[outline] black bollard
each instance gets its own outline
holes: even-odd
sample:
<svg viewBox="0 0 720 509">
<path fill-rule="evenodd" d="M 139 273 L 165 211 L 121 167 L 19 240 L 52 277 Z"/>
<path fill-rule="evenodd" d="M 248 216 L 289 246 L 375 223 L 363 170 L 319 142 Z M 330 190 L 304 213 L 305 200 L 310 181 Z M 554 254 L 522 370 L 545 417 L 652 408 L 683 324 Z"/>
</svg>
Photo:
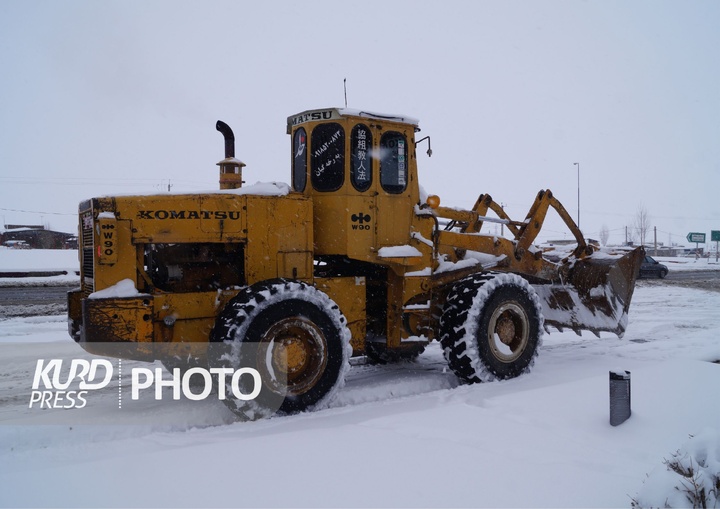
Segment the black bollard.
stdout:
<svg viewBox="0 0 720 509">
<path fill-rule="evenodd" d="M 622 370 L 609 371 L 610 418 L 610 423 L 613 427 L 619 425 L 626 421 L 631 415 L 631 401 L 630 372 Z"/>
</svg>

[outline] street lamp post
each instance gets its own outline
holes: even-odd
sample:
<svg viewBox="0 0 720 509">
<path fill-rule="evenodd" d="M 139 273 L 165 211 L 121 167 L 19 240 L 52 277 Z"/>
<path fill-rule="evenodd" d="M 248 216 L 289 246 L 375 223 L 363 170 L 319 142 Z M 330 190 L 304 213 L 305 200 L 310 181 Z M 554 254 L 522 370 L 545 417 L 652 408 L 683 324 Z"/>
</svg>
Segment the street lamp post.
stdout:
<svg viewBox="0 0 720 509">
<path fill-rule="evenodd" d="M 577 225 L 579 229 L 580 227 L 580 166 L 579 162 L 572 163 L 577 166 L 577 172 L 578 178 L 577 176 L 578 186 L 577 207 Z"/>
</svg>

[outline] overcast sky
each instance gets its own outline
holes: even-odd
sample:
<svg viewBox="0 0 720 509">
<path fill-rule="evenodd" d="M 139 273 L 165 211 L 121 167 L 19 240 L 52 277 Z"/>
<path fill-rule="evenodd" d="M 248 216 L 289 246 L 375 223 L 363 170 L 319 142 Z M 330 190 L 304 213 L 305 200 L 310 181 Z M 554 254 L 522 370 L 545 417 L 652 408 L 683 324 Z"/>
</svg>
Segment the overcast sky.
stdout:
<svg viewBox="0 0 720 509">
<path fill-rule="evenodd" d="M 348 107 L 418 117 L 423 134 L 432 136 L 433 157 L 419 156 L 420 180 L 426 191 L 440 195 L 445 205 L 471 207 L 479 193 L 488 192 L 515 218 L 523 219 L 538 190 L 549 188 L 577 218 L 578 161 L 580 169 L 580 224 L 587 237 L 597 238 L 603 224 L 611 230 L 611 242 L 621 242 L 641 205 L 648 211 L 660 242 L 682 242 L 689 231 L 720 230 L 720 1 L 374 1 L 350 2 L 328 1 L 60 1 L 0 0 L 0 214 L 5 223 L 45 223 L 55 230 L 75 231 L 77 202 L 93 196 L 114 194 L 198 191 L 217 188 L 217 163 L 223 156 L 222 136 L 213 128 L 218 118 L 228 122 L 237 134 L 237 156 L 246 163 L 245 181 L 289 181 L 290 139 L 285 133 L 287 117 L 302 110 L 344 105 L 343 78 L 347 78 Z M 542 239 L 570 236 L 554 218 L 546 226 Z"/>
</svg>

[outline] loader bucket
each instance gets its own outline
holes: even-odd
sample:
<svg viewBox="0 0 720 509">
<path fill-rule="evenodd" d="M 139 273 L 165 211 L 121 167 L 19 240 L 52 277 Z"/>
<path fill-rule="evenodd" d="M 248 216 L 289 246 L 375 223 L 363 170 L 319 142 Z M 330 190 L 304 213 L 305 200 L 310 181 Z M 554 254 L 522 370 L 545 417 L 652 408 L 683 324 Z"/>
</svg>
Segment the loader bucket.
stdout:
<svg viewBox="0 0 720 509">
<path fill-rule="evenodd" d="M 627 324 L 629 307 L 641 263 L 645 255 L 645 250 L 641 247 L 623 255 L 612 255 L 602 252 L 596 252 L 591 256 L 570 262 L 560 267 L 558 280 L 548 285 L 534 285 L 542 304 L 546 327 L 551 325 L 561 331 L 567 327 L 579 334 L 584 329 L 599 335 L 601 331 L 613 332 L 619 337 L 623 337 Z"/>
</svg>

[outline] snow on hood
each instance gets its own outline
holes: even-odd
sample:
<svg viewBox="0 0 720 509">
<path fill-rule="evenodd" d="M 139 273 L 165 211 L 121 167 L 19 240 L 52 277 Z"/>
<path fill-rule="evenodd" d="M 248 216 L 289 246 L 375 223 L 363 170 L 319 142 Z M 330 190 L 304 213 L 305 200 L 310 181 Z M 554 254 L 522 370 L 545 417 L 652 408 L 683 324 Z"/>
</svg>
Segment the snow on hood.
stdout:
<svg viewBox="0 0 720 509">
<path fill-rule="evenodd" d="M 202 190 L 190 193 L 186 191 L 180 192 L 174 192 L 162 193 L 163 196 L 172 195 L 180 195 L 219 194 L 247 195 L 264 196 L 284 196 L 290 193 L 290 185 L 283 182 L 257 182 L 254 184 L 235 189 L 222 189 Z M 135 197 L 140 196 L 136 193 L 131 194 L 123 194 L 103 195 L 106 197 Z"/>
<path fill-rule="evenodd" d="M 286 183 L 282 182 L 257 182 L 254 184 L 236 189 L 218 190 L 212 191 L 212 193 L 243 195 L 272 196 L 283 196 L 289 194 L 290 190 L 290 186 Z"/>
<path fill-rule="evenodd" d="M 136 297 L 140 294 L 136 287 L 134 282 L 130 279 L 124 279 L 114 285 L 99 291 L 92 293 L 87 297 L 90 299 L 113 298 L 123 298 Z"/>
</svg>

